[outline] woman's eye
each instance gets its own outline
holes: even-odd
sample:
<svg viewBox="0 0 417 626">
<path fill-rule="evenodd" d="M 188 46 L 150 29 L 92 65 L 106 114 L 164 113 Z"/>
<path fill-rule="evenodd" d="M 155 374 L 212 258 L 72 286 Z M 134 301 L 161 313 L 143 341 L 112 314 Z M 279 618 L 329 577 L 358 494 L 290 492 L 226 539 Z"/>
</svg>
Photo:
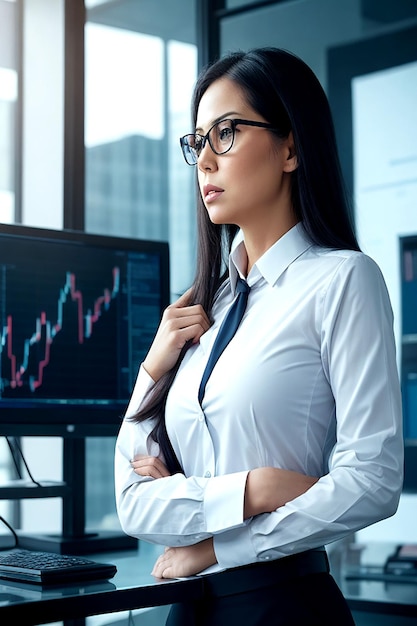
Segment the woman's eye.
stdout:
<svg viewBox="0 0 417 626">
<path fill-rule="evenodd" d="M 221 129 L 219 129 L 219 139 L 223 141 L 229 139 L 232 133 L 232 131 L 231 127 L 225 127 Z"/>
</svg>

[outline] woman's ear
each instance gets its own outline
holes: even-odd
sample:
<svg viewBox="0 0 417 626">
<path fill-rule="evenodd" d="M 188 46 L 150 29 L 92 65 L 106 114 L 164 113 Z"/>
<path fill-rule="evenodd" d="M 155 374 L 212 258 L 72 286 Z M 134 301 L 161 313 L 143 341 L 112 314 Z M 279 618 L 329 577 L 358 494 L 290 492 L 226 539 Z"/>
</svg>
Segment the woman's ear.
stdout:
<svg viewBox="0 0 417 626">
<path fill-rule="evenodd" d="M 298 161 L 296 152 L 294 142 L 292 131 L 291 130 L 286 140 L 285 147 L 286 145 L 287 154 L 286 161 L 284 165 L 284 172 L 291 172 L 298 168 Z"/>
</svg>

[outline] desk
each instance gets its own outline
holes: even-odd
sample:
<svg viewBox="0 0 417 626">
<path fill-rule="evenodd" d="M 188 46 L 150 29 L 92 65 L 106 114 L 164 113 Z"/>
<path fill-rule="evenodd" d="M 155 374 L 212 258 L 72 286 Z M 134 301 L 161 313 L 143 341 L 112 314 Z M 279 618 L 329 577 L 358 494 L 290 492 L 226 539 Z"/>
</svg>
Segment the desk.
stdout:
<svg viewBox="0 0 417 626">
<path fill-rule="evenodd" d="M 30 626 L 64 620 L 67 626 L 82 626 L 85 617 L 147 607 L 167 605 L 186 599 L 199 599 L 203 590 L 200 578 L 196 577 L 185 580 L 156 581 L 150 574 L 153 563 L 161 551 L 159 547 L 140 542 L 137 550 L 90 555 L 95 560 L 115 563 L 118 569 L 117 573 L 111 581 L 41 590 L 34 585 L 0 584 L 0 624 L 18 623 L 23 626 Z M 338 563 L 331 557 L 332 571 L 353 611 L 357 626 L 386 625 L 417 625 L 417 585 L 356 580 L 346 580 L 344 576 L 345 564 L 343 559 Z M 375 546 L 373 550 L 369 548 L 360 551 L 360 560 L 373 564 L 382 560 L 390 550 L 391 546 Z"/>
<path fill-rule="evenodd" d="M 113 563 L 117 566 L 117 574 L 109 581 L 61 587 L 40 589 L 35 585 L 12 583 L 0 580 L 0 624 L 18 624 L 22 626 L 31 626 L 37 624 L 44 624 L 64 620 L 64 624 L 79 626 L 85 623 L 83 618 L 90 616 L 146 607 L 166 605 L 183 600 L 201 597 L 202 589 L 201 581 L 197 577 L 185 580 L 175 580 L 157 581 L 150 573 L 153 563 L 161 552 L 160 548 L 141 542 L 138 549 L 115 553 L 109 552 L 88 556 L 94 560 Z"/>
<path fill-rule="evenodd" d="M 332 551 L 328 550 L 332 573 L 339 585 L 353 613 L 357 626 L 417 626 L 417 584 L 400 582 L 389 582 L 351 578 L 347 576 L 358 569 L 358 566 L 367 566 L 382 567 L 387 557 L 394 552 L 396 544 L 383 543 L 375 542 L 367 545 L 353 544 L 332 558 Z"/>
</svg>

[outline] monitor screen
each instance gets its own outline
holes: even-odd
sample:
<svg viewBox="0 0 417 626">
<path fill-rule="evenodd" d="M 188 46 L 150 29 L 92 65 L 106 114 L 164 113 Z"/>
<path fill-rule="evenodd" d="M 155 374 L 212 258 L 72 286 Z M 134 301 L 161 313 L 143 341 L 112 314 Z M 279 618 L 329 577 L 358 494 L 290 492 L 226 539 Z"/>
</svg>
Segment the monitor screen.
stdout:
<svg viewBox="0 0 417 626">
<path fill-rule="evenodd" d="M 169 252 L 167 243 L 88 234 L 74 231 L 56 231 L 19 226 L 1 225 L 0 233 L 0 434 L 60 434 L 63 430 L 97 434 L 99 430 L 117 428 L 128 402 L 140 364 L 149 348 L 164 309 L 169 302 Z"/>
</svg>

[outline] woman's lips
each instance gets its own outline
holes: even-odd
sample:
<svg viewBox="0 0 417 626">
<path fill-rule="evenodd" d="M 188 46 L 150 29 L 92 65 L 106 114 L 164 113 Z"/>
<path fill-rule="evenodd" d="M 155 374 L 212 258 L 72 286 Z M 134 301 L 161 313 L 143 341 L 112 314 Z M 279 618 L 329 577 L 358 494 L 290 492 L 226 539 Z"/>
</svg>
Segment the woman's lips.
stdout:
<svg viewBox="0 0 417 626">
<path fill-rule="evenodd" d="M 204 198 L 205 202 L 210 203 L 217 199 L 223 192 L 224 190 L 220 188 L 213 185 L 205 185 L 203 189 Z"/>
</svg>

